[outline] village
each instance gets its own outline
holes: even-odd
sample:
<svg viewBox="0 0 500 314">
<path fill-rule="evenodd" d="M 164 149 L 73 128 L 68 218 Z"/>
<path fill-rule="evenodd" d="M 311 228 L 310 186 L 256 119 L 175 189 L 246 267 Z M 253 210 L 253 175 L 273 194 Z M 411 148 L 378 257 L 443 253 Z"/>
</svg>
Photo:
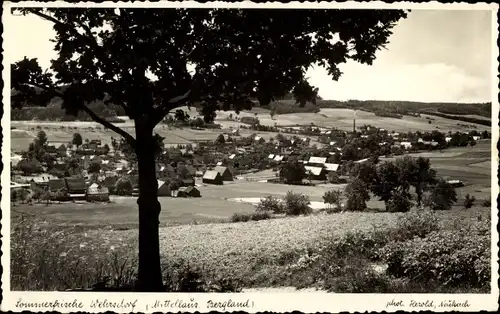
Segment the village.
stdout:
<svg viewBox="0 0 500 314">
<path fill-rule="evenodd" d="M 424 151 L 441 151 L 453 147 L 475 146 L 476 142 L 490 137 L 489 131 L 479 132 L 474 130 L 468 132 L 442 133 L 438 131 L 407 133 L 395 132 L 367 125 L 357 128 L 354 119 L 352 132 L 310 126 L 279 128 L 276 136 L 264 138 L 266 132 L 254 133 L 248 136 L 240 136 L 240 128 L 229 128 L 221 132 L 214 141 L 201 141 L 193 145 L 164 145 L 158 153 L 156 167 L 159 197 L 202 197 L 199 187 L 209 185 L 222 185 L 241 180 L 250 180 L 280 184 L 311 185 L 326 183 L 336 184 L 347 183 L 353 165 L 369 161 L 378 162 L 378 158 L 385 158 Z M 83 139 L 79 133 L 74 133 L 72 141 L 64 142 L 50 141 L 42 129 L 26 151 L 11 151 L 11 190 L 16 191 L 12 201 L 30 202 L 35 201 L 47 203 L 74 201 L 95 202 L 109 202 L 112 195 L 138 197 L 138 172 L 134 154 L 123 140 L 111 139 L 111 146 L 100 140 Z M 303 167 L 305 176 L 298 176 L 292 165 L 298 163 Z M 464 185 L 459 178 L 449 178 L 449 182 L 456 186 Z M 259 129 L 254 123 L 249 129 Z M 255 173 L 265 174 L 255 177 Z"/>
</svg>

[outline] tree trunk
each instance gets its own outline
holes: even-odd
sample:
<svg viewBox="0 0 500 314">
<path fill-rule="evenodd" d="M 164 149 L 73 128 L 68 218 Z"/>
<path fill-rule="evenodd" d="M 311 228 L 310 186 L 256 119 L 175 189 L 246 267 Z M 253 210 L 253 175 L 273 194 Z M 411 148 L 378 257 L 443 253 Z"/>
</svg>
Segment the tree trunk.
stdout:
<svg viewBox="0 0 500 314">
<path fill-rule="evenodd" d="M 153 128 L 148 126 L 142 125 L 136 121 L 135 125 L 136 131 L 136 153 L 138 162 L 139 182 L 139 197 L 137 201 L 139 209 L 139 264 L 137 290 L 143 292 L 159 292 L 163 291 L 163 286 L 160 262 L 159 237 L 159 216 L 161 208 L 157 195 L 158 184 L 156 177 L 154 151 Z"/>
<path fill-rule="evenodd" d="M 420 183 L 419 182 L 416 186 L 417 202 L 417 206 L 419 207 L 421 206 L 422 198 L 422 184 Z"/>
</svg>

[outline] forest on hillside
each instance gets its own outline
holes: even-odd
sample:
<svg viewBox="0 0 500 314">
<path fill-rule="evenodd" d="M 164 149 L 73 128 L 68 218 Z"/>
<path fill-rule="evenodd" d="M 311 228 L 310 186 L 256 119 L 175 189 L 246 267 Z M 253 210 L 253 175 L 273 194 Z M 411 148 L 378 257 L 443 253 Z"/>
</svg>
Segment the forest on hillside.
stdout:
<svg viewBox="0 0 500 314">
<path fill-rule="evenodd" d="M 255 105 L 264 109 L 268 109 L 275 114 L 302 113 L 315 113 L 319 112 L 321 108 L 340 108 L 360 110 L 372 112 L 379 116 L 397 118 L 401 118 L 406 115 L 415 116 L 422 114 L 428 114 L 450 119 L 485 125 L 491 125 L 491 102 L 487 103 L 430 103 L 403 101 L 368 101 L 352 100 L 344 101 L 317 99 L 315 104 L 309 102 L 302 106 L 297 105 L 291 94 L 276 100 L 265 106 Z M 66 114 L 65 110 L 61 108 L 61 101 L 58 99 L 53 99 L 47 104 L 27 104 L 21 108 L 11 108 L 11 120 L 68 121 L 89 121 L 92 119 L 85 113 L 79 113 L 76 117 Z M 122 107 L 112 105 L 106 105 L 103 100 L 89 104 L 90 108 L 99 115 L 113 122 L 121 122 L 115 117 L 126 115 Z M 485 119 L 465 116 L 466 115 L 475 115 L 483 117 Z M 11 97 L 17 93 L 12 92 Z"/>
</svg>

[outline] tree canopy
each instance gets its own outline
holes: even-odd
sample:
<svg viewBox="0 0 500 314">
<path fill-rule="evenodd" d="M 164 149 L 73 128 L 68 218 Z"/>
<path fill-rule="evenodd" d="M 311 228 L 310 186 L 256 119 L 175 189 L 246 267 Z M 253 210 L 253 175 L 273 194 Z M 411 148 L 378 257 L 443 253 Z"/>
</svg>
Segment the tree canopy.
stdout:
<svg viewBox="0 0 500 314">
<path fill-rule="evenodd" d="M 43 90 L 38 97 L 43 98 L 59 96 L 64 100 L 63 107 L 70 112 L 85 111 L 95 120 L 105 125 L 105 121 L 89 112 L 88 103 L 100 99 L 123 106 L 127 114 L 133 119 L 142 118 L 154 126 L 171 110 L 184 105 L 203 104 L 204 115 L 209 115 L 216 109 L 251 109 L 251 99 L 257 99 L 262 105 L 286 95 L 291 91 L 300 104 L 315 98 L 318 90 L 308 84 L 304 76 L 308 66 L 315 64 L 325 65 L 335 81 L 342 75 L 338 65 L 350 59 L 361 63 L 372 64 L 376 51 L 387 44 L 391 29 L 399 19 L 406 17 L 406 13 L 399 10 L 246 10 L 224 9 L 109 9 L 69 8 L 48 9 L 28 8 L 20 11 L 38 16 L 54 23 L 56 48 L 59 57 L 51 63 L 55 77 L 41 69 L 35 59 L 25 59 L 12 66 L 12 87 L 21 92 L 13 97 L 13 105 L 19 105 L 28 97 L 34 97 L 36 87 Z M 123 130 L 106 125 L 131 141 Z M 149 78 L 146 73 L 156 76 L 155 80 Z"/>
</svg>

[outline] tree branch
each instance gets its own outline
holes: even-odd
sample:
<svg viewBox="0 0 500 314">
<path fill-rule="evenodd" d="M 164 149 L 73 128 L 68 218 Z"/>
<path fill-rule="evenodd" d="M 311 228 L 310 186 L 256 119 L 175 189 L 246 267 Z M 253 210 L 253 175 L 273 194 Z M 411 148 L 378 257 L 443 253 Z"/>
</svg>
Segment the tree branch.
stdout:
<svg viewBox="0 0 500 314">
<path fill-rule="evenodd" d="M 85 39 L 90 42 L 93 47 L 96 48 L 101 48 L 97 43 L 97 42 L 93 36 L 87 32 L 87 36 L 80 33 L 76 30 L 76 28 L 69 24 L 61 21 L 47 14 L 43 13 L 33 8 L 30 9 L 26 9 L 27 11 L 40 17 L 43 19 L 47 20 L 54 23 L 54 24 L 63 25 L 69 28 L 73 34 L 77 36 Z M 83 26 L 79 23 L 78 23 L 85 31 L 86 29 L 87 28 Z"/>
<path fill-rule="evenodd" d="M 85 112 L 96 122 L 122 136 L 131 146 L 135 148 L 136 142 L 134 137 L 124 130 L 116 126 L 110 122 L 105 120 L 105 119 L 100 117 L 94 112 L 84 104 L 80 104 L 80 109 Z M 63 99 L 64 99 L 64 94 L 58 91 L 53 88 L 49 88 L 45 86 L 39 84 L 33 83 L 27 83 L 27 84 L 52 92 Z"/>
<path fill-rule="evenodd" d="M 188 90 L 187 92 L 181 95 L 174 97 L 170 99 L 164 104 L 158 107 L 155 111 L 153 117 L 153 123 L 155 127 L 165 116 L 167 114 L 173 109 L 180 106 L 189 96 L 191 94 L 191 90 Z"/>
</svg>

